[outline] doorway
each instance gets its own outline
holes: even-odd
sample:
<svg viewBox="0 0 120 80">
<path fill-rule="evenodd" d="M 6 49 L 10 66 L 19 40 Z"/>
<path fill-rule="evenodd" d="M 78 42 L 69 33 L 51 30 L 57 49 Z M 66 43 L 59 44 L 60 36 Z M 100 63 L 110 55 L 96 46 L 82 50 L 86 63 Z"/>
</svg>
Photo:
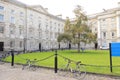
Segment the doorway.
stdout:
<svg viewBox="0 0 120 80">
<path fill-rule="evenodd" d="M 0 51 L 3 51 L 4 49 L 4 42 L 0 42 Z"/>
<path fill-rule="evenodd" d="M 41 51 L 41 43 L 39 43 L 39 51 Z"/>
</svg>

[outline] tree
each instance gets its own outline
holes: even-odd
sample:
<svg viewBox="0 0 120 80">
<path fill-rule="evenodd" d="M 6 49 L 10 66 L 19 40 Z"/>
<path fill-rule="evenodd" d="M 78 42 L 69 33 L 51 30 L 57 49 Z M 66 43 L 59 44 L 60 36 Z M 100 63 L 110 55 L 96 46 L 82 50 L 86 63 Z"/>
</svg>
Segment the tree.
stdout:
<svg viewBox="0 0 120 80">
<path fill-rule="evenodd" d="M 70 17 L 66 17 L 66 19 L 64 29 L 64 33 L 69 33 L 71 29 L 71 24 L 69 18 Z"/>
<path fill-rule="evenodd" d="M 72 39 L 72 36 L 70 34 L 66 33 L 62 33 L 61 35 L 60 33 L 57 39 L 57 40 L 59 43 L 59 49 L 60 47 L 60 42 L 66 42 L 64 43 L 69 42 L 70 43 Z"/>
<path fill-rule="evenodd" d="M 75 17 L 76 15 L 75 19 L 72 30 L 72 33 L 74 37 L 73 42 L 78 45 L 78 54 L 80 51 L 80 44 L 81 42 L 86 44 L 89 43 L 93 42 L 95 39 L 95 35 L 91 32 L 90 27 L 89 25 L 88 27 L 88 20 L 86 15 L 82 9 L 81 6 L 77 5 L 78 6 L 74 9 Z"/>
<path fill-rule="evenodd" d="M 57 39 L 59 43 L 60 46 L 60 42 L 70 43 L 69 44 L 69 46 L 71 45 L 72 36 L 71 36 L 70 32 L 71 28 L 71 24 L 69 18 L 70 17 L 66 17 L 66 19 L 64 29 L 64 33 L 60 34 Z M 71 48 L 71 47 L 68 47 L 70 48 Z"/>
<path fill-rule="evenodd" d="M 73 44 L 77 44 L 78 46 L 78 53 L 80 53 L 80 44 L 81 42 L 87 44 L 95 41 L 96 37 L 95 39 L 95 35 L 91 32 L 89 25 L 88 27 L 87 17 L 83 11 L 81 7 L 81 6 L 78 5 L 74 10 L 75 16 L 76 16 L 74 22 L 71 23 L 68 17 L 66 20 L 64 30 L 65 31 L 63 35 L 62 33 L 58 38 L 58 42 L 60 40 L 68 40 L 70 44 L 72 41 Z M 68 38 L 69 37 L 71 38 Z"/>
</svg>

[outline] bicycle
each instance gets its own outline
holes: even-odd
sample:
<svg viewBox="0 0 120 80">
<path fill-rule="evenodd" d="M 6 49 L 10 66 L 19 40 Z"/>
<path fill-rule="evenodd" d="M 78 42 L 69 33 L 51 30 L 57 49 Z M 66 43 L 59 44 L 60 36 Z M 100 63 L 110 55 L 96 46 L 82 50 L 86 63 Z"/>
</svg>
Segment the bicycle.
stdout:
<svg viewBox="0 0 120 80">
<path fill-rule="evenodd" d="M 65 61 L 67 61 L 67 64 L 65 66 L 61 67 L 62 68 L 58 70 L 58 74 L 62 76 L 66 76 L 73 77 L 79 80 L 84 79 L 86 74 L 85 66 L 82 64 L 81 65 L 81 61 L 76 62 L 76 61 L 71 60 L 67 58 L 65 58 Z M 72 68 L 71 64 L 75 64 L 75 67 Z M 74 68 L 74 69 L 73 70 L 73 68 Z"/>
<path fill-rule="evenodd" d="M 32 60 L 28 59 L 26 59 L 26 64 L 23 65 L 22 70 L 26 69 L 24 68 L 34 71 L 36 70 L 35 62 L 36 64 L 36 59 Z"/>
<path fill-rule="evenodd" d="M 0 64 L 4 64 L 4 62 L 5 56 L 3 55 L 1 56 L 0 57 Z"/>
</svg>

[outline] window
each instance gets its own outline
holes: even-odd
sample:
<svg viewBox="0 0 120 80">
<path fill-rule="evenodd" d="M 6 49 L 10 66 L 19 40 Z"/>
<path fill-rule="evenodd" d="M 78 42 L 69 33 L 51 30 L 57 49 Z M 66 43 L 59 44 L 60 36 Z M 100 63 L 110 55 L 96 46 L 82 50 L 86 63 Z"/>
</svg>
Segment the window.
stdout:
<svg viewBox="0 0 120 80">
<path fill-rule="evenodd" d="M 15 23 L 15 18 L 13 17 L 10 18 L 10 23 L 16 24 Z"/>
<path fill-rule="evenodd" d="M 54 24 L 56 27 L 56 22 Z"/>
<path fill-rule="evenodd" d="M 24 25 L 24 20 L 22 19 L 20 19 L 20 24 L 23 25 Z"/>
<path fill-rule="evenodd" d="M 23 16 L 23 12 L 20 12 L 20 16 Z"/>
<path fill-rule="evenodd" d="M 106 32 L 103 32 L 103 38 L 106 38 Z"/>
<path fill-rule="evenodd" d="M 0 33 L 4 33 L 4 27 L 2 26 L 0 26 Z"/>
<path fill-rule="evenodd" d="M 112 32 L 112 37 L 114 37 L 114 32 Z"/>
<path fill-rule="evenodd" d="M 41 27 L 41 23 L 39 23 L 39 30 Z"/>
<path fill-rule="evenodd" d="M 106 21 L 106 19 L 102 19 L 102 21 Z"/>
<path fill-rule="evenodd" d="M 33 17 L 32 13 L 31 15 L 30 13 L 30 19 L 34 18 Z"/>
<path fill-rule="evenodd" d="M 4 7 L 2 6 L 0 6 L 0 11 L 3 11 L 4 9 Z"/>
<path fill-rule="evenodd" d="M 22 29 L 23 28 L 19 27 L 19 32 L 20 36 L 22 33 Z"/>
<path fill-rule="evenodd" d="M 19 46 L 21 49 L 22 47 L 22 41 L 20 41 Z"/>
<path fill-rule="evenodd" d="M 60 28 L 58 28 L 58 32 L 60 32 Z"/>
<path fill-rule="evenodd" d="M 38 17 L 38 23 L 41 22 L 41 17 Z"/>
<path fill-rule="evenodd" d="M 41 32 L 39 32 L 39 38 L 41 38 Z"/>
<path fill-rule="evenodd" d="M 14 47 L 14 41 L 11 41 L 10 43 L 10 47 Z"/>
<path fill-rule="evenodd" d="M 10 29 L 10 34 L 14 34 L 14 28 L 12 26 Z"/>
<path fill-rule="evenodd" d="M 115 21 L 115 18 L 111 18 L 111 21 Z"/>
<path fill-rule="evenodd" d="M 11 10 L 11 14 L 15 14 L 15 10 Z"/>
<path fill-rule="evenodd" d="M 48 25 L 46 25 L 46 31 L 48 29 Z"/>
<path fill-rule="evenodd" d="M 57 25 L 60 26 L 60 24 Z"/>
<path fill-rule="evenodd" d="M 3 22 L 4 20 L 4 15 L 0 14 L 0 22 Z"/>
<path fill-rule="evenodd" d="M 113 27 L 115 27 L 115 24 L 113 23 L 110 25 Z"/>
</svg>

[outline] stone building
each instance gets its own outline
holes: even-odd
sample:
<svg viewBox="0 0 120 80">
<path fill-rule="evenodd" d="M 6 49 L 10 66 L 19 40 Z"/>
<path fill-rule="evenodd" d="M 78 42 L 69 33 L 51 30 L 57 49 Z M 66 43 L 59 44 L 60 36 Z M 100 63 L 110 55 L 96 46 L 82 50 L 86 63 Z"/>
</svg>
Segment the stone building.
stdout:
<svg viewBox="0 0 120 80">
<path fill-rule="evenodd" d="M 39 5 L 33 6 L 29 6 L 25 4 L 15 0 L 0 0 L 0 51 L 8 51 L 11 49 L 13 49 L 17 51 L 21 51 L 25 50 L 26 51 L 30 51 L 48 49 L 56 48 L 60 47 L 58 45 L 57 38 L 58 34 L 63 33 L 64 31 L 64 24 L 65 20 L 64 20 L 59 16 L 55 16 L 49 13 L 46 8 L 43 8 L 43 7 Z M 61 45 L 62 48 L 65 48 L 67 44 L 63 43 Z"/>
<path fill-rule="evenodd" d="M 107 48 L 105 49 L 109 48 L 109 43 L 114 42 L 120 42 L 120 6 L 116 7 L 118 8 L 109 9 L 105 10 L 105 8 L 103 12 L 91 15 L 89 15 L 89 25 L 93 26 L 91 27 L 93 34 L 94 32 L 97 36 L 97 40 L 99 48 Z"/>
</svg>

